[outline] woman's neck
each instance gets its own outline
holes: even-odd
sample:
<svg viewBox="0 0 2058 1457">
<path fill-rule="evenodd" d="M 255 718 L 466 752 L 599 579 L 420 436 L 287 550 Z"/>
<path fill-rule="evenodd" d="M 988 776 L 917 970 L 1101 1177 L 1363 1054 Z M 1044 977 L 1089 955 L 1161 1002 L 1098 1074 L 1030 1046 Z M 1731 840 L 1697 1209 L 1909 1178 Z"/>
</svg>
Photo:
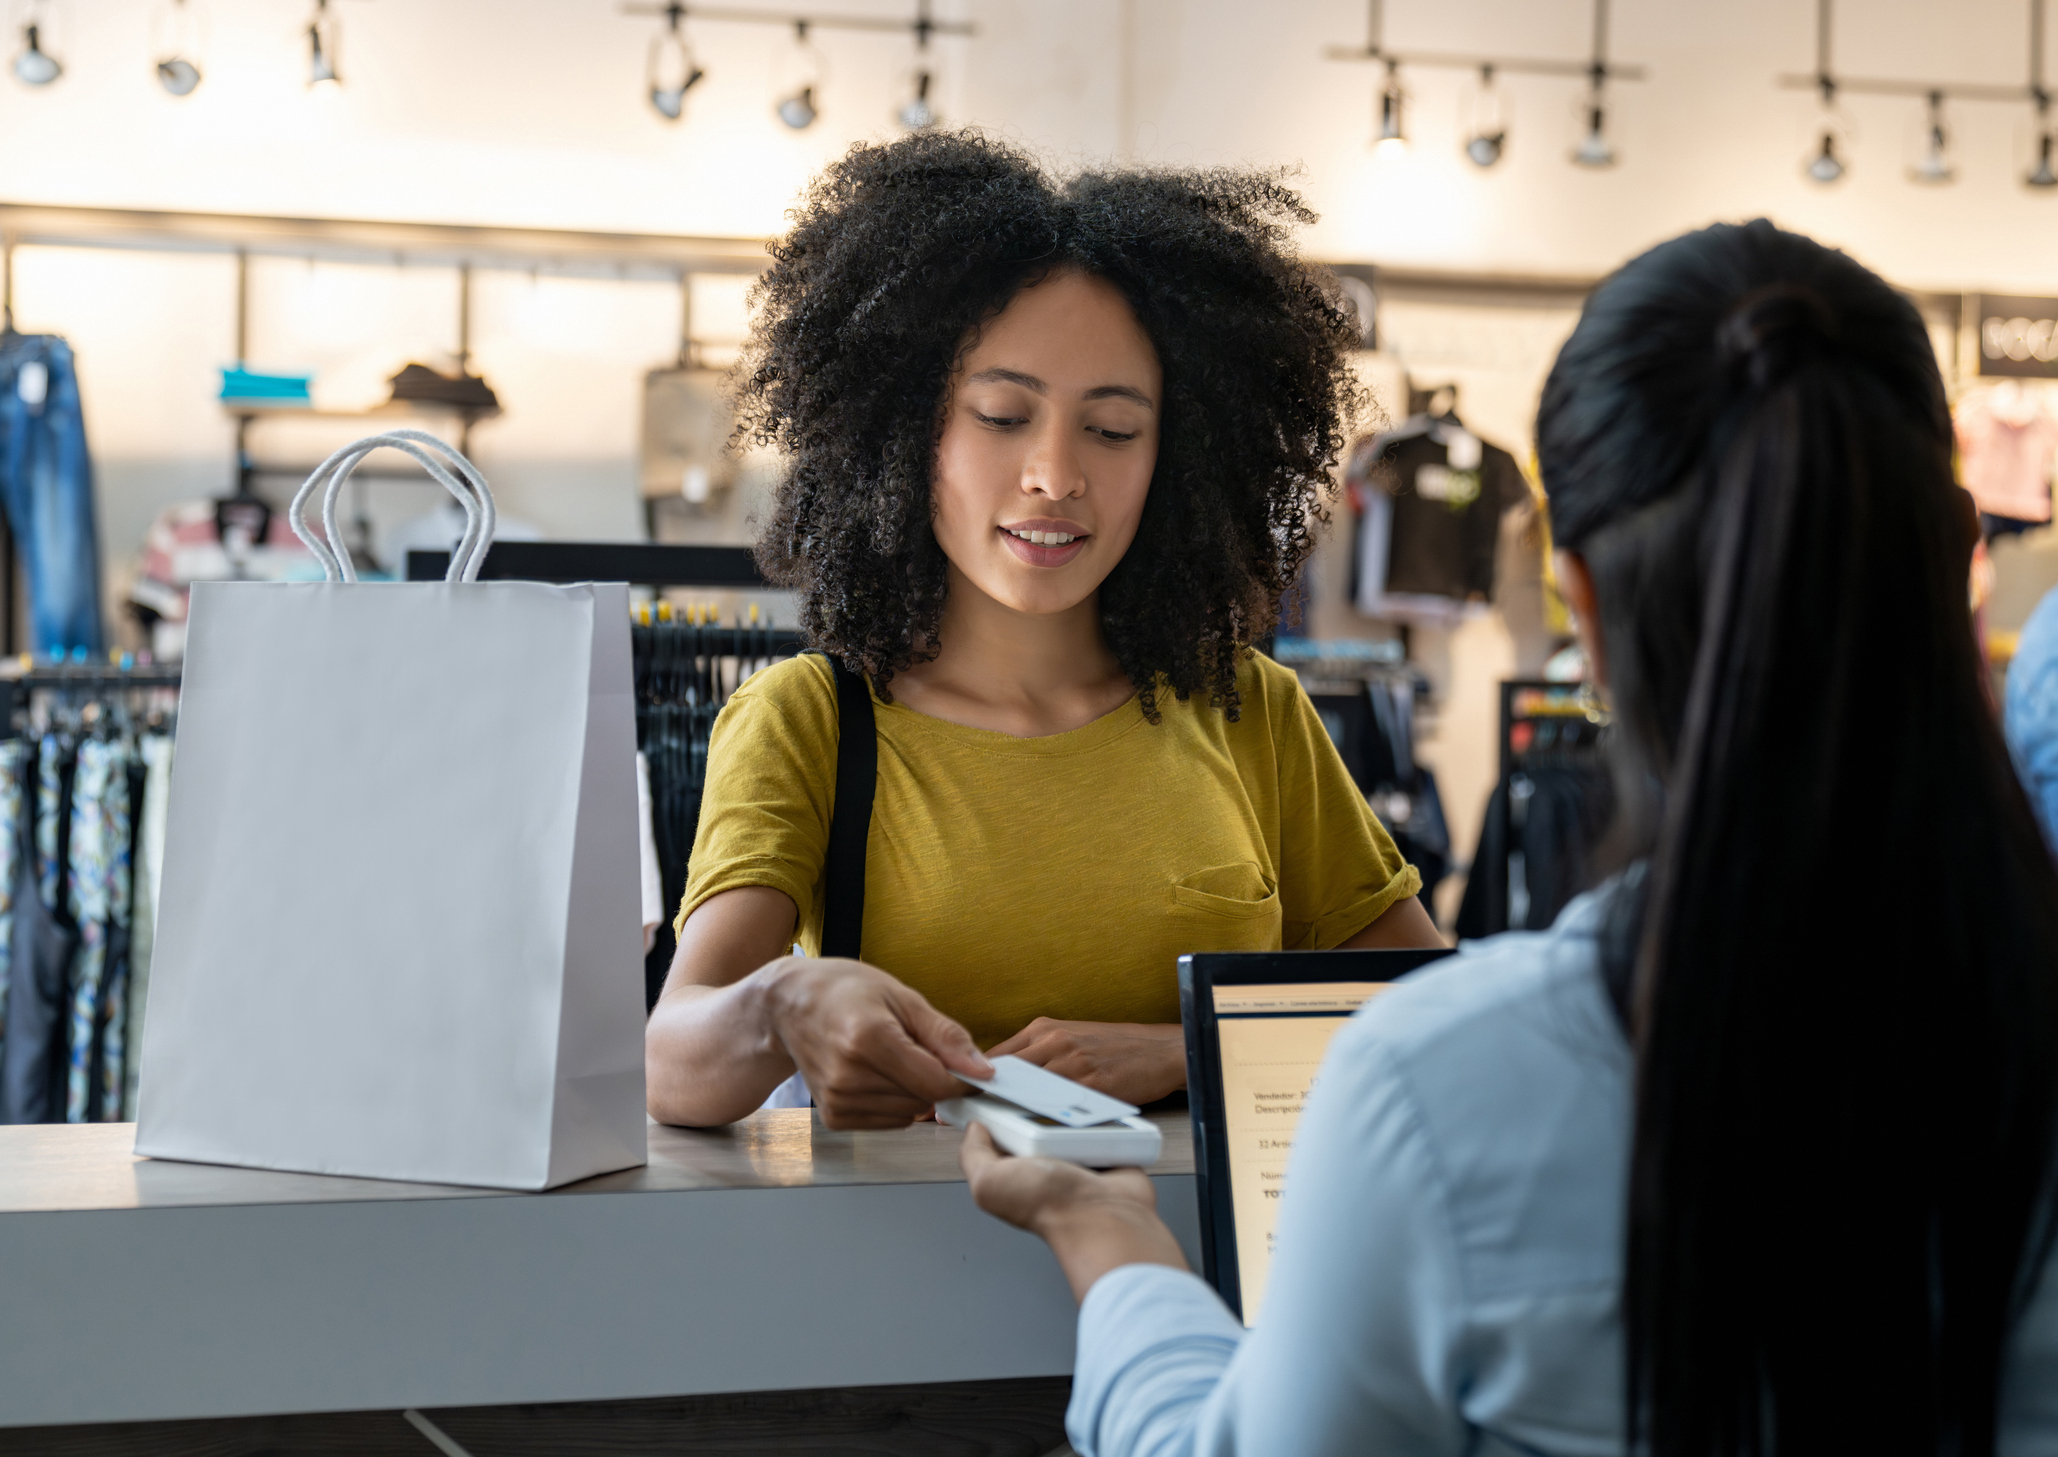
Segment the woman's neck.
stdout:
<svg viewBox="0 0 2058 1457">
<path fill-rule="evenodd" d="M 1080 728 L 1121 706 L 1134 691 L 1103 636 L 1096 596 L 1060 613 L 1040 615 L 1021 612 L 985 595 L 953 567 L 941 621 L 937 657 L 896 674 L 890 686 L 896 700 L 914 711 L 955 723 L 1021 737 L 1040 737 Z"/>
</svg>

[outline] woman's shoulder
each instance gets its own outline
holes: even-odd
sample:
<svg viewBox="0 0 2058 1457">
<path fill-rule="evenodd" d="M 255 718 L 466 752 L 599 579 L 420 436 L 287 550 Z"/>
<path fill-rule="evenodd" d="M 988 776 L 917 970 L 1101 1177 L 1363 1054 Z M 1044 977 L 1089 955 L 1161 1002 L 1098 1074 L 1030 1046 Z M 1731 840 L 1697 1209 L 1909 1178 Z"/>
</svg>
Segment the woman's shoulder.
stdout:
<svg viewBox="0 0 2058 1457">
<path fill-rule="evenodd" d="M 1473 944 L 1420 970 L 1361 1009 L 1333 1040 L 1321 1083 L 1352 1106 L 1402 1105 L 1436 1160 L 1468 1280 L 1474 1287 L 1539 1292 L 1612 1279 L 1619 1273 L 1622 1194 L 1633 1115 L 1633 1059 L 1604 993 L 1591 928 L 1561 923 L 1545 933 L 1512 933 Z"/>
<path fill-rule="evenodd" d="M 1238 700 L 1238 720 L 1226 725 L 1232 735 L 1269 732 L 1271 727 L 1290 721 L 1300 713 L 1313 710 L 1296 674 L 1257 649 L 1247 650 L 1238 664 L 1234 684 Z M 1184 705 L 1196 717 L 1224 718 L 1223 709 L 1209 702 L 1205 693 L 1195 693 Z M 1164 707 L 1172 695 L 1161 689 L 1159 706 Z"/>
<path fill-rule="evenodd" d="M 722 711 L 731 726 L 748 720 L 778 725 L 776 733 L 827 748 L 832 757 L 837 736 L 839 714 L 834 673 L 826 659 L 816 653 L 803 653 L 761 669 L 749 676 L 731 695 Z"/>
<path fill-rule="evenodd" d="M 1363 1077 L 1401 1076 L 1432 1121 L 1514 1130 L 1533 1122 L 1532 1113 L 1552 1101 L 1542 1091 L 1555 1085 L 1575 1100 L 1600 1091 L 1605 1102 L 1626 1100 L 1632 1064 L 1631 1051 L 1607 999 L 1600 972 L 1598 932 L 1605 905 L 1604 890 L 1574 900 L 1547 932 L 1513 932 L 1465 944 L 1454 954 L 1423 967 L 1365 1006 L 1338 1036 L 1339 1066 L 1354 1066 Z"/>
</svg>

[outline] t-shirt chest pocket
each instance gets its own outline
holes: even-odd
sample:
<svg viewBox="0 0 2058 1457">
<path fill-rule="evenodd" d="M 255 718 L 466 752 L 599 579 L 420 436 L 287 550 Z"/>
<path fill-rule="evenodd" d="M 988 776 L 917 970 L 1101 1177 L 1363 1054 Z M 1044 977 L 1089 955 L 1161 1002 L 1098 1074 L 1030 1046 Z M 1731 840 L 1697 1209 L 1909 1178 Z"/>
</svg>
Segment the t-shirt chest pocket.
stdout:
<svg viewBox="0 0 2058 1457">
<path fill-rule="evenodd" d="M 1254 861 L 1241 861 L 1194 871 L 1175 881 L 1171 888 L 1173 901 L 1179 906 L 1233 920 L 1266 921 L 1276 928 L 1281 920 L 1278 884 Z"/>
</svg>

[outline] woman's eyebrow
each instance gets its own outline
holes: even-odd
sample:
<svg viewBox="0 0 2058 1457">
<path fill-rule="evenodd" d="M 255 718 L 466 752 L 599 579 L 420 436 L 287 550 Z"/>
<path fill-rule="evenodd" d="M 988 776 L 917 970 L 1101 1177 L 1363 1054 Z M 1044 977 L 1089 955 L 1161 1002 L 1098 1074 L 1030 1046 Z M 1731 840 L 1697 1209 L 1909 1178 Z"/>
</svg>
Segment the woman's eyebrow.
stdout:
<svg viewBox="0 0 2058 1457">
<path fill-rule="evenodd" d="M 1048 394 L 1048 387 L 1045 382 L 1031 375 L 1001 367 L 994 367 L 979 371 L 969 377 L 969 383 L 1010 383 L 1029 389 L 1038 394 Z"/>
<path fill-rule="evenodd" d="M 1120 398 L 1129 400 L 1147 409 L 1155 409 L 1154 402 L 1142 391 L 1127 385 L 1112 384 L 1097 387 L 1086 392 L 1082 398 L 1088 401 L 1109 398 Z"/>
<path fill-rule="evenodd" d="M 1050 389 L 1044 381 L 1032 375 L 1002 367 L 991 367 L 972 374 L 967 382 L 978 384 L 989 383 L 1010 383 L 1026 388 L 1040 395 L 1048 395 Z M 1155 409 L 1154 403 L 1148 395 L 1132 386 L 1117 384 L 1108 384 L 1085 391 L 1082 397 L 1086 402 L 1110 397 L 1129 400 L 1147 409 Z"/>
</svg>

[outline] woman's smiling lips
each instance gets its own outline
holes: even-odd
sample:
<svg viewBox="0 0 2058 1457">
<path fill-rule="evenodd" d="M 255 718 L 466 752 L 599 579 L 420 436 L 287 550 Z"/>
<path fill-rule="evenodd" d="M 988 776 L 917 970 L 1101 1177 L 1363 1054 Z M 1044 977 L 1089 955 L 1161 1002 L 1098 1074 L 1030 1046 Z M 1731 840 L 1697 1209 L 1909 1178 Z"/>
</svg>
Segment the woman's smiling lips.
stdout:
<svg viewBox="0 0 2058 1457">
<path fill-rule="evenodd" d="M 1006 546 L 1018 559 L 1029 565 L 1045 567 L 1064 566 L 1082 553 L 1090 537 L 1083 527 L 1069 521 L 1039 518 L 996 527 Z"/>
</svg>

